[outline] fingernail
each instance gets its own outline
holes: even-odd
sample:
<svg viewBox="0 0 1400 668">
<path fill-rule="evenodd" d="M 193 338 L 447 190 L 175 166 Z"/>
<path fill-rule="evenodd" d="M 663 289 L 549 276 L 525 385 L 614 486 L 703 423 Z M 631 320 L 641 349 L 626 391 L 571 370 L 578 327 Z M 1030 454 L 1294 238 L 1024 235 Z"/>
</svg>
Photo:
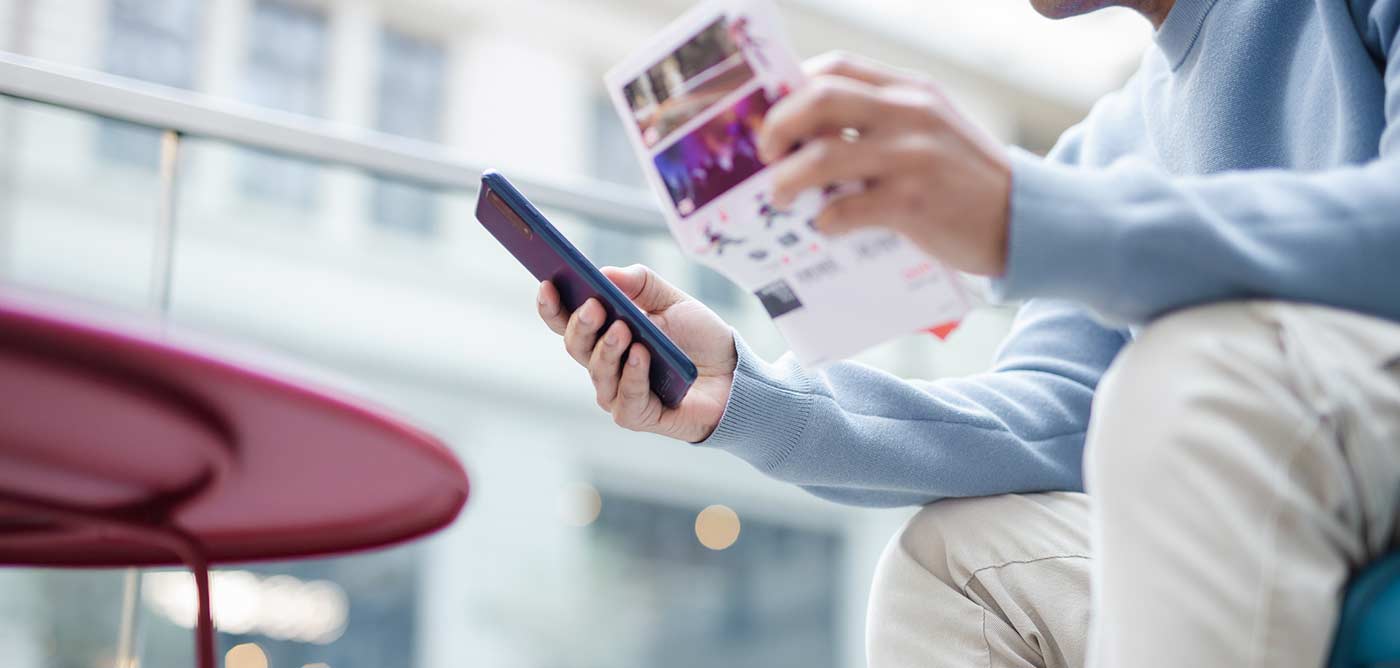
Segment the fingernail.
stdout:
<svg viewBox="0 0 1400 668">
<path fill-rule="evenodd" d="M 634 352 L 633 354 L 629 355 L 627 365 L 634 367 L 639 365 L 639 356 Z"/>
<path fill-rule="evenodd" d="M 605 340 L 608 345 L 614 347 L 619 343 L 620 339 L 620 333 L 614 329 L 607 336 Z"/>
<path fill-rule="evenodd" d="M 593 319 L 590 313 L 590 309 L 581 309 L 579 313 L 579 319 L 582 324 L 591 326 L 594 324 Z"/>
</svg>

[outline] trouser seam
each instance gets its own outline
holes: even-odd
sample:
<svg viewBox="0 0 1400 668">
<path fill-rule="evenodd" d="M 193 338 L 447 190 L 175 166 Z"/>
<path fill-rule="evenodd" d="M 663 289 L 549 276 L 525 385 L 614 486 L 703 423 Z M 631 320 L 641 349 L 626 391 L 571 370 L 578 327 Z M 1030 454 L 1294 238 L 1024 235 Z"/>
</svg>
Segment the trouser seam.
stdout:
<svg viewBox="0 0 1400 668">
<path fill-rule="evenodd" d="M 984 571 L 993 570 L 998 570 L 1007 566 L 1016 565 L 1031 564 L 1045 561 L 1061 559 L 1091 559 L 1089 555 L 1074 553 L 1053 555 L 1023 560 L 1011 560 L 1000 563 L 979 568 L 972 572 L 960 588 L 964 596 L 968 596 L 968 588 L 973 580 L 977 579 L 978 575 Z"/>
<path fill-rule="evenodd" d="M 1246 665 L 1251 667 L 1260 665 L 1269 632 L 1270 603 L 1274 597 L 1272 584 L 1277 580 L 1278 560 L 1270 557 L 1267 561 L 1266 576 L 1260 580 L 1260 589 L 1256 594 L 1256 606 L 1253 617 L 1255 627 L 1251 633 L 1251 640 Z M 1326 417 L 1312 416 L 1304 421 L 1309 423 L 1308 428 L 1286 452 L 1277 472 L 1285 478 L 1291 476 L 1297 457 L 1311 445 L 1320 445 L 1319 440 L 1324 432 Z M 1270 501 L 1269 511 L 1265 518 L 1266 545 L 1273 546 L 1278 540 L 1282 509 L 1282 495 L 1275 490 Z"/>
<path fill-rule="evenodd" d="M 1090 559 L 1088 555 L 1073 553 L 1069 553 L 1022 560 L 1011 560 L 987 566 L 974 570 L 960 588 L 962 593 L 965 598 L 971 599 L 968 588 L 973 580 L 977 579 L 980 573 L 991 570 L 998 570 L 1013 565 L 1032 564 L 1051 560 L 1072 559 Z M 992 668 L 993 654 L 989 638 L 987 634 L 987 618 L 988 612 L 985 606 L 980 606 L 982 610 L 982 636 L 987 657 L 987 668 Z"/>
</svg>

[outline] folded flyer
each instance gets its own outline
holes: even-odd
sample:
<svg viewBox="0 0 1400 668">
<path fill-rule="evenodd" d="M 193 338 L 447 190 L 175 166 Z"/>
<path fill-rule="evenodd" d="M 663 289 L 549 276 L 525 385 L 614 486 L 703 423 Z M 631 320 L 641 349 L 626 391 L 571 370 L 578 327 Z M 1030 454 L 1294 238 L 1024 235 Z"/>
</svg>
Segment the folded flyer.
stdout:
<svg viewBox="0 0 1400 668">
<path fill-rule="evenodd" d="M 874 228 L 832 238 L 818 233 L 812 224 L 827 197 L 841 197 L 843 187 L 803 193 L 789 208 L 779 210 L 768 201 L 772 179 L 758 155 L 756 137 L 768 110 L 783 96 L 805 84 L 801 67 L 781 28 L 778 13 L 771 0 L 708 0 L 679 18 L 644 47 L 608 72 L 604 80 L 650 185 L 659 196 L 668 227 L 684 252 L 757 296 L 801 363 L 812 368 L 853 355 L 868 347 L 922 329 L 945 337 L 974 305 L 972 293 L 961 277 L 894 232 Z"/>
</svg>

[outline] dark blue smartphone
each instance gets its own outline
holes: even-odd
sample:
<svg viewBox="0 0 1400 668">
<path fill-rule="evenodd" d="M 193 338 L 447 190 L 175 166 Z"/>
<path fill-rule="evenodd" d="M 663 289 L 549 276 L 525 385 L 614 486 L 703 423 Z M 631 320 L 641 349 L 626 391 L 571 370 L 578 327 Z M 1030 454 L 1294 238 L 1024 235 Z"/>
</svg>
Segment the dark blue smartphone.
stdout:
<svg viewBox="0 0 1400 668">
<path fill-rule="evenodd" d="M 679 348 L 573 245 L 499 172 L 488 169 L 482 176 L 476 212 L 476 217 L 487 230 L 539 280 L 551 280 L 558 290 L 563 306 L 573 312 L 589 298 L 597 298 L 606 312 L 606 321 L 600 331 L 604 331 L 614 320 L 622 320 L 630 328 L 634 340 L 642 344 L 651 353 L 650 384 L 652 390 L 667 407 L 677 406 L 698 377 L 694 364 Z"/>
</svg>

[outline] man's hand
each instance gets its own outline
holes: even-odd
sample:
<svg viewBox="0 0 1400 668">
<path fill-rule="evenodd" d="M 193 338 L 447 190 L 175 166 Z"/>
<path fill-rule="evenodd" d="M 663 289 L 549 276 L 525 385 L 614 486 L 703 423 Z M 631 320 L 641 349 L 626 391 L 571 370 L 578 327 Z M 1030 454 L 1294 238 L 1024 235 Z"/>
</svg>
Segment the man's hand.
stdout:
<svg viewBox="0 0 1400 668">
<path fill-rule="evenodd" d="M 829 54 L 807 62 L 810 83 L 776 104 L 768 114 L 759 138 L 760 155 L 773 168 L 775 206 L 786 207 L 802 190 L 849 182 L 863 184 L 864 191 L 830 200 L 816 222 L 818 230 L 837 235 L 862 227 L 879 226 L 897 230 L 927 252 L 954 267 L 971 273 L 998 276 L 1005 272 L 1012 170 L 1004 150 L 995 140 L 960 116 L 934 83 L 914 75 L 842 54 Z"/>
<path fill-rule="evenodd" d="M 666 408 L 649 387 L 649 352 L 639 343 L 635 343 L 628 327 L 621 321 L 614 322 L 604 333 L 599 331 L 606 315 L 600 302 L 591 298 L 571 314 L 562 307 L 557 289 L 548 280 L 541 284 L 537 299 L 540 316 L 556 334 L 562 335 L 567 352 L 590 372 L 600 408 L 611 413 L 616 424 L 632 430 L 650 432 L 690 442 L 701 442 L 711 434 L 721 418 L 728 399 L 737 362 L 733 332 L 719 316 L 698 301 L 668 283 L 645 266 L 635 265 L 625 268 L 605 267 L 601 271 L 626 295 L 696 364 L 699 376 L 678 408 Z"/>
</svg>

